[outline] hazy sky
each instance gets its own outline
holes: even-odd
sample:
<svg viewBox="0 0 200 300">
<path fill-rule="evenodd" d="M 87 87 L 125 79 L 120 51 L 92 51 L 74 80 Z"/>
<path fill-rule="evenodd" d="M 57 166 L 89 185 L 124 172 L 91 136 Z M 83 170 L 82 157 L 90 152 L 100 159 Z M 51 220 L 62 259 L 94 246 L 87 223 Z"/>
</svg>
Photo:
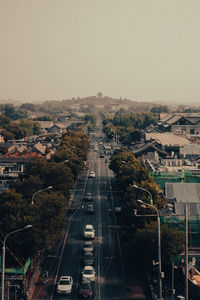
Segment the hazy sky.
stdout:
<svg viewBox="0 0 200 300">
<path fill-rule="evenodd" d="M 94 95 L 101 91 L 106 96 L 128 98 L 139 101 L 176 101 L 184 104 L 195 102 L 200 104 L 200 0 L 0 0 L 0 99 L 17 99 L 23 101 L 54 99 L 59 100 L 74 97 L 84 97 Z"/>
</svg>

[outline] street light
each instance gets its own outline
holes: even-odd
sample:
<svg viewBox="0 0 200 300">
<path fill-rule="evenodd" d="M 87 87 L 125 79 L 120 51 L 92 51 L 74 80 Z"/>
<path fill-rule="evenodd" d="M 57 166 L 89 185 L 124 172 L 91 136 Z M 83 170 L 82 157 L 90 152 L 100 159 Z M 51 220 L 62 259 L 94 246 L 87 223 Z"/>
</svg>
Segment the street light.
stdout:
<svg viewBox="0 0 200 300">
<path fill-rule="evenodd" d="M 161 261 L 161 240 L 160 223 L 160 217 L 158 209 L 153 205 L 151 204 L 146 203 L 141 200 L 137 200 L 137 202 L 143 205 L 145 206 L 143 207 L 149 206 L 155 209 L 156 211 L 157 216 L 158 232 L 158 264 L 158 276 L 159 292 L 159 298 L 157 299 L 161 300 L 163 299 L 162 296 L 162 282 Z"/>
<path fill-rule="evenodd" d="M 33 194 L 31 203 L 33 206 L 34 202 L 34 197 L 37 196 L 35 195 L 39 193 L 53 188 L 53 186 L 49 186 L 46 188 L 38 191 Z"/>
<path fill-rule="evenodd" d="M 148 193 L 150 197 L 150 204 L 153 205 L 153 202 L 152 195 L 149 190 L 146 189 L 142 187 L 138 187 L 138 186 L 134 184 L 133 187 L 137 189 L 139 189 Z"/>
<path fill-rule="evenodd" d="M 32 227 L 32 225 L 26 225 L 26 226 L 20 229 L 13 231 L 6 235 L 3 242 L 2 253 L 2 264 L 1 269 L 2 273 L 1 282 L 2 287 L 1 290 L 1 300 L 4 300 L 4 289 L 5 273 L 5 244 L 7 239 L 10 235 L 24 230 Z"/>
</svg>

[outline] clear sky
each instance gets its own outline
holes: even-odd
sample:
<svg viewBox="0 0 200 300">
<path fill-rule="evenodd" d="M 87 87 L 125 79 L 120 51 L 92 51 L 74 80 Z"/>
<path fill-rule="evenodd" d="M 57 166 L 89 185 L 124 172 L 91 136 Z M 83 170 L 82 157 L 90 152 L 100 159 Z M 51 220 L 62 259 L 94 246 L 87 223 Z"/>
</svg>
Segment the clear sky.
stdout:
<svg viewBox="0 0 200 300">
<path fill-rule="evenodd" d="M 127 98 L 139 101 L 175 101 L 185 104 L 200 102 L 200 0 L 0 0 L 0 99 L 15 99 L 23 101 L 29 101 L 53 99 L 61 100 L 73 97 L 83 97 L 95 95 L 100 92 L 107 96 Z"/>
</svg>

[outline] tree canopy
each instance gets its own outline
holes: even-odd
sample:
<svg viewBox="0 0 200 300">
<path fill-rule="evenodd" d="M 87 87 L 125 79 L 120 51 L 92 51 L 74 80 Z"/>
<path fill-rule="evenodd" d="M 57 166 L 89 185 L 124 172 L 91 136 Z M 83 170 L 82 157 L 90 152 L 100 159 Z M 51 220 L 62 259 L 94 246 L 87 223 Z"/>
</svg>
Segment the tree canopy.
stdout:
<svg viewBox="0 0 200 300">
<path fill-rule="evenodd" d="M 26 238 L 19 241 L 15 238 L 11 241 L 17 256 L 25 258 L 32 256 L 37 255 L 38 251 L 45 251 L 55 245 L 63 233 L 65 223 L 64 216 L 69 203 L 70 195 L 70 189 L 72 189 L 75 181 L 80 173 L 83 166 L 83 162 L 86 158 L 89 146 L 88 137 L 84 134 L 80 132 L 69 132 L 62 136 L 62 140 L 53 158 L 49 161 L 43 158 L 34 158 L 30 160 L 23 175 L 19 181 L 13 182 L 11 189 L 1 193 L 0 204 L 1 231 L 5 234 L 22 227 L 28 224 L 32 224 L 33 226 Z"/>
<path fill-rule="evenodd" d="M 159 211 L 164 207 L 166 200 L 160 196 L 159 187 L 150 176 L 148 170 L 143 163 L 134 157 L 130 152 L 126 151 L 116 150 L 110 160 L 110 167 L 116 175 L 115 189 L 121 192 L 122 196 L 122 211 L 121 215 L 122 219 L 122 227 L 121 232 L 125 247 L 127 252 L 131 251 L 140 256 L 142 260 L 146 262 L 146 265 L 152 266 L 152 260 L 157 259 L 157 214 L 155 213 L 155 209 L 148 207 L 144 208 L 138 203 L 138 199 L 150 204 L 151 199 L 150 195 L 152 196 L 153 204 Z M 166 269 L 170 268 L 171 260 L 174 257 L 179 255 L 183 249 L 184 245 L 184 233 L 177 228 L 170 228 L 166 225 L 161 225 L 161 231 L 162 261 L 163 265 Z M 155 218 L 148 216 L 154 214 L 155 214 Z M 134 210 L 137 211 L 137 217 L 134 213 Z M 137 189 L 135 186 L 141 187 Z M 175 239 L 177 243 L 173 243 Z"/>
</svg>

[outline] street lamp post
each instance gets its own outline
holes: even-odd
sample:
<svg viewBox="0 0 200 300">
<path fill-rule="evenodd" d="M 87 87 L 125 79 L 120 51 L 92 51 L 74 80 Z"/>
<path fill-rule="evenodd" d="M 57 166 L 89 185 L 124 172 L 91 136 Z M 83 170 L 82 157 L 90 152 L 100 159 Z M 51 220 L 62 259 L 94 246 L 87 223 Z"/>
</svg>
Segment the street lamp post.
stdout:
<svg viewBox="0 0 200 300">
<path fill-rule="evenodd" d="M 40 190 L 34 193 L 32 197 L 31 203 L 33 206 L 34 202 L 34 197 L 37 196 L 35 195 L 39 193 L 53 188 L 53 186 L 48 186 L 47 188 Z"/>
<path fill-rule="evenodd" d="M 157 219 L 158 241 L 158 272 L 158 277 L 159 293 L 159 298 L 157 299 L 161 300 L 163 299 L 162 296 L 162 282 L 161 261 L 161 239 L 160 222 L 160 217 L 158 209 L 153 205 L 151 204 L 146 203 L 141 200 L 136 200 L 141 204 L 147 206 L 149 206 L 155 209 L 157 215 Z"/>
<path fill-rule="evenodd" d="M 133 187 L 140 190 L 147 192 L 150 197 L 150 204 L 153 205 L 153 203 L 152 194 L 150 193 L 151 192 L 146 189 L 142 187 L 138 187 L 138 186 L 134 184 Z"/>
<path fill-rule="evenodd" d="M 1 280 L 1 300 L 4 300 L 4 290 L 5 274 L 5 244 L 7 239 L 10 235 L 24 230 L 32 227 L 32 225 L 26 225 L 26 226 L 20 229 L 13 231 L 6 235 L 3 242 L 2 253 L 2 264 L 1 269 L 2 273 Z"/>
</svg>

